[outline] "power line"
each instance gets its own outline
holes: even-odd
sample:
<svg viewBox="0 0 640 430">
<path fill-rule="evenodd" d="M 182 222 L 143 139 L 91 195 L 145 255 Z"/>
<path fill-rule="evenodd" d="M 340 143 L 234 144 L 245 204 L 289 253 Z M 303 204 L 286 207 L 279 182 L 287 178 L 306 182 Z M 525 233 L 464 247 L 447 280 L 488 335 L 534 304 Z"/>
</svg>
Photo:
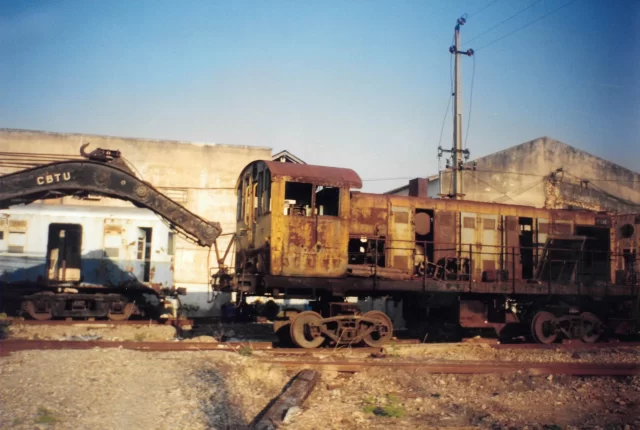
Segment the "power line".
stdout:
<svg viewBox="0 0 640 430">
<path fill-rule="evenodd" d="M 538 0 L 533 3 L 525 8 L 517 12 L 504 20 L 485 31 L 473 37 L 467 41 L 462 45 L 467 44 L 474 40 L 491 31 L 496 28 L 512 19 L 522 13 L 531 8 L 535 5 L 541 2 L 543 0 Z"/>
<path fill-rule="evenodd" d="M 448 101 L 443 120 L 439 139 L 438 144 L 440 148 L 444 129 L 446 122 L 447 117 L 453 96 L 453 56 L 450 56 L 450 89 Z M 440 170 L 440 158 L 438 164 L 438 170 Z M 454 43 L 455 37 L 452 37 L 452 44 Z"/>
<path fill-rule="evenodd" d="M 480 9 L 477 11 L 467 16 L 467 18 L 469 18 L 476 15 L 480 13 L 498 1 L 500 0 L 493 0 L 485 6 Z"/>
<path fill-rule="evenodd" d="M 546 178 L 550 176 L 549 173 L 545 175 L 521 172 L 476 169 L 475 172 L 485 173 L 500 174 L 505 174 L 521 176 L 535 177 L 542 178 Z M 584 181 L 595 182 L 605 182 L 628 183 L 640 183 L 640 180 L 614 179 L 582 178 L 576 178 Z M 363 179 L 363 182 L 376 182 L 380 181 L 401 180 L 409 180 L 415 178 L 419 176 L 412 176 L 410 177 L 401 177 L 379 178 Z M 573 176 L 568 173 L 565 171 L 569 176 Z"/>
<path fill-rule="evenodd" d="M 464 143 L 464 147 L 466 148 L 468 147 L 467 143 L 469 131 L 471 117 L 472 107 L 473 93 L 475 73 L 475 64 L 476 66 L 475 56 L 472 56 L 473 60 L 472 76 L 471 81 L 470 92 L 469 109 L 468 118 L 465 136 Z"/>
<path fill-rule="evenodd" d="M 516 33 L 526 28 L 548 16 L 574 3 L 579 0 L 573 0 L 547 13 L 535 20 L 526 25 L 515 30 L 489 43 L 484 45 L 479 48 L 475 49 L 476 52 L 487 47 Z"/>
</svg>

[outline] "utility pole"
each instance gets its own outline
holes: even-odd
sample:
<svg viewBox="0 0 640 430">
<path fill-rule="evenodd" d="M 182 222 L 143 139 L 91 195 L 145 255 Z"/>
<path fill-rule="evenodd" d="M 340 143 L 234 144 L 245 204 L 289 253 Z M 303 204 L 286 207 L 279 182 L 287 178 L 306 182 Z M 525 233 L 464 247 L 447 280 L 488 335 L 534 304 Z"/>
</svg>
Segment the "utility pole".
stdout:
<svg viewBox="0 0 640 430">
<path fill-rule="evenodd" d="M 444 152 L 451 153 L 451 167 L 447 159 L 447 168 L 452 167 L 453 183 L 452 189 L 447 196 L 454 199 L 460 199 L 464 197 L 462 186 L 463 156 L 467 161 L 469 157 L 469 149 L 462 149 L 462 91 L 460 55 L 472 56 L 474 52 L 472 48 L 465 51 L 461 51 L 460 34 L 460 27 L 466 23 L 465 16 L 458 18 L 455 30 L 454 45 L 449 48 L 449 52 L 454 56 L 454 96 L 453 135 L 454 145 L 451 150 L 444 150 L 440 147 L 438 148 L 439 152 L 437 156 L 441 157 Z"/>
</svg>

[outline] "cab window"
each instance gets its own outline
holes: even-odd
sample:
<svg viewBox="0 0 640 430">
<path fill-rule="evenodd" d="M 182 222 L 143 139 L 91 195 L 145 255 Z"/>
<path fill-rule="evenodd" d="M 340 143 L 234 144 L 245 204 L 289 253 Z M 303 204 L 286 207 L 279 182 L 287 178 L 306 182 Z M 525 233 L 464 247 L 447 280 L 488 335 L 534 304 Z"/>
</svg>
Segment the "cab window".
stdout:
<svg viewBox="0 0 640 430">
<path fill-rule="evenodd" d="M 284 212 L 285 215 L 294 216 L 310 216 L 311 213 L 314 185 L 309 183 L 286 182 L 285 187 Z"/>
<path fill-rule="evenodd" d="M 339 216 L 339 206 L 340 188 L 323 186 L 318 186 L 316 191 L 315 200 L 316 214 L 322 216 Z"/>
</svg>

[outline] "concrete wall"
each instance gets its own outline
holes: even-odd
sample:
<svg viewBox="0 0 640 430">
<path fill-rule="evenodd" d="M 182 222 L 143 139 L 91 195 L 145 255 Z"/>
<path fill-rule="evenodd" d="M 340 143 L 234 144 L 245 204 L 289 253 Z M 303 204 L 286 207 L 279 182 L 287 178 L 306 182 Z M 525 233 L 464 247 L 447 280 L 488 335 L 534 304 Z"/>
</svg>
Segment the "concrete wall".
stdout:
<svg viewBox="0 0 640 430">
<path fill-rule="evenodd" d="M 224 233 L 235 232 L 236 199 L 234 190 L 238 175 L 245 166 L 256 159 L 271 159 L 271 148 L 129 138 L 67 133 L 58 133 L 5 129 L 0 129 L 0 152 L 42 153 L 66 155 L 79 155 L 80 145 L 90 143 L 87 151 L 97 148 L 120 150 L 127 161 L 135 167 L 140 177 L 169 195 L 185 195 L 187 200 L 179 202 L 195 213 L 207 219 L 221 222 Z M 207 288 L 210 268 L 216 266 L 215 253 L 179 238 L 176 245 L 174 282 L 177 287 L 187 287 L 189 292 L 183 302 L 200 307 L 200 315 L 208 313 L 211 306 L 207 301 Z M 69 197 L 45 203 L 50 204 L 120 207 L 134 207 L 128 203 L 106 198 L 99 201 L 82 201 Z M 229 236 L 222 236 L 218 243 L 223 253 L 229 241 Z M 227 263 L 233 262 L 233 255 L 229 255 Z M 0 174 L 9 172 L 0 170 Z M 152 213 L 142 209 L 136 209 L 145 212 Z"/>
<path fill-rule="evenodd" d="M 477 159 L 477 171 L 463 171 L 463 191 L 466 200 L 472 200 L 553 208 L 583 207 L 587 209 L 626 212 L 640 209 L 640 174 L 550 138 L 544 137 Z M 451 172 L 443 172 L 442 176 L 443 192 L 448 192 L 451 182 Z M 553 180 L 549 179 L 550 174 L 561 167 L 565 173 L 556 174 Z M 587 184 L 580 180 L 591 180 Z"/>
</svg>

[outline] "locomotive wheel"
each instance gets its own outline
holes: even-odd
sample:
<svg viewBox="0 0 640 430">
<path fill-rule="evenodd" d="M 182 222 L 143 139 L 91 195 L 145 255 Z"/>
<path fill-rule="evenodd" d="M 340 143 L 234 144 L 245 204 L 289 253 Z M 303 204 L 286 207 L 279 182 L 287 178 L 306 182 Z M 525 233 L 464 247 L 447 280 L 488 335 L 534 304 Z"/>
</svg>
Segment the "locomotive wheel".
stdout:
<svg viewBox="0 0 640 430">
<path fill-rule="evenodd" d="M 549 344 L 555 342 L 558 336 L 551 323 L 556 318 L 553 314 L 547 311 L 539 311 L 534 317 L 531 324 L 531 328 L 533 337 L 537 342 L 544 344 Z"/>
<path fill-rule="evenodd" d="M 376 329 L 364 337 L 363 340 L 365 344 L 371 347 L 380 347 L 387 343 L 393 335 L 393 327 L 391 319 L 383 312 L 374 310 L 365 313 L 363 317 L 377 320 Z"/>
<path fill-rule="evenodd" d="M 38 312 L 34 303 L 30 300 L 25 302 L 24 307 L 27 312 L 33 319 L 38 320 L 51 320 L 52 316 L 50 304 L 48 302 L 47 311 L 45 312 Z"/>
<path fill-rule="evenodd" d="M 116 321 L 124 321 L 128 319 L 132 314 L 134 310 L 134 303 L 127 303 L 124 307 L 122 313 L 115 313 L 110 310 L 107 316 L 109 320 Z"/>
<path fill-rule="evenodd" d="M 325 340 L 324 336 L 320 333 L 314 330 L 308 325 L 311 323 L 318 325 L 322 319 L 321 315 L 312 311 L 304 311 L 296 316 L 292 321 L 290 327 L 290 332 L 291 338 L 296 345 L 300 347 L 310 349 L 319 347 Z"/>
<path fill-rule="evenodd" d="M 584 332 L 581 338 L 582 341 L 586 343 L 595 343 L 599 338 L 601 334 L 600 326 L 602 325 L 600 320 L 597 316 L 589 312 L 585 312 L 580 315 Z"/>
</svg>

